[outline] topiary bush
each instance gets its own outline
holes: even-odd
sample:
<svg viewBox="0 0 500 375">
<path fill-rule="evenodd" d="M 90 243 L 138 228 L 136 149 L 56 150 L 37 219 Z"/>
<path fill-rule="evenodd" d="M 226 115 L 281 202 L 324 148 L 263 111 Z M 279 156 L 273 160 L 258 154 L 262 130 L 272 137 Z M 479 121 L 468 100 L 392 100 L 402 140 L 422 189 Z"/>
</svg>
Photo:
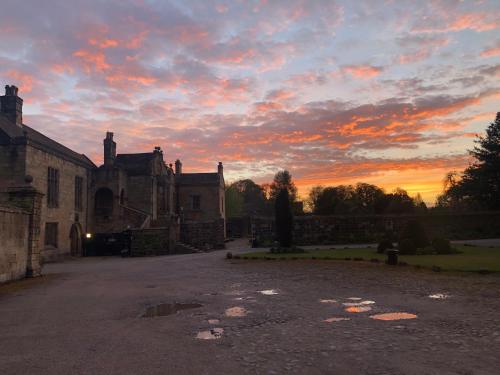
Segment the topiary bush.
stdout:
<svg viewBox="0 0 500 375">
<path fill-rule="evenodd" d="M 424 228 L 420 222 L 416 220 L 409 220 L 407 223 L 400 236 L 400 239 L 411 239 L 414 245 L 418 248 L 427 247 L 430 243 Z"/>
<path fill-rule="evenodd" d="M 419 248 L 417 250 L 417 255 L 431 255 L 436 254 L 436 251 L 434 247 L 432 246 L 425 246 L 427 247 Z"/>
<path fill-rule="evenodd" d="M 384 253 L 387 249 L 391 249 L 394 248 L 393 245 L 392 241 L 391 241 L 388 239 L 384 239 L 380 241 L 377 247 L 377 253 Z"/>
<path fill-rule="evenodd" d="M 290 199 L 288 190 L 286 188 L 282 188 L 279 192 L 276 198 L 275 207 L 275 214 L 276 232 L 280 247 L 285 247 L 283 248 L 291 247 L 292 243 L 293 215 L 291 209 Z"/>
<path fill-rule="evenodd" d="M 432 241 L 432 246 L 435 250 L 437 254 L 452 254 L 457 252 L 452 248 L 449 240 L 448 239 L 440 238 L 434 238 Z"/>
<path fill-rule="evenodd" d="M 399 253 L 402 255 L 415 255 L 417 252 L 417 247 L 411 238 L 404 238 L 398 243 Z"/>
</svg>

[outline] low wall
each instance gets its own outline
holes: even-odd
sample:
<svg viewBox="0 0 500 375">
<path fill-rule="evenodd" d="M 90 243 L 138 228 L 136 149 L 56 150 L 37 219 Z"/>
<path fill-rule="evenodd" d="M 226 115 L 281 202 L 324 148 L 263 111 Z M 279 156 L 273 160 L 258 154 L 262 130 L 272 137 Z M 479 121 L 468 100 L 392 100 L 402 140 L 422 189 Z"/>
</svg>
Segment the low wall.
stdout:
<svg viewBox="0 0 500 375">
<path fill-rule="evenodd" d="M 175 254 L 176 235 L 174 225 L 169 227 L 163 227 L 132 230 L 130 232 L 130 252 L 131 256 L 143 256 L 162 255 Z"/>
<path fill-rule="evenodd" d="M 418 220 L 424 227 L 429 237 L 443 237 L 454 240 L 488 238 L 500 238 L 500 212 L 486 212 L 482 213 L 442 214 L 408 215 L 377 215 L 355 216 L 340 215 L 324 216 L 299 216 L 294 218 L 294 227 L 293 234 L 295 243 L 299 245 L 376 242 L 389 233 L 397 238 L 400 232 L 410 220 Z M 266 217 L 253 217 L 251 220 L 252 236 L 265 241 L 272 241 L 275 237 L 275 231 L 274 218 Z"/>
<path fill-rule="evenodd" d="M 4 206 L 0 206 L 0 283 L 8 281 L 22 278 L 26 276 L 28 257 L 29 214 L 21 209 Z"/>
<path fill-rule="evenodd" d="M 221 249 L 225 248 L 225 224 L 224 219 L 218 219 L 218 220 L 202 222 L 185 222 L 181 224 L 181 242 L 188 244 L 202 250 Z"/>
</svg>

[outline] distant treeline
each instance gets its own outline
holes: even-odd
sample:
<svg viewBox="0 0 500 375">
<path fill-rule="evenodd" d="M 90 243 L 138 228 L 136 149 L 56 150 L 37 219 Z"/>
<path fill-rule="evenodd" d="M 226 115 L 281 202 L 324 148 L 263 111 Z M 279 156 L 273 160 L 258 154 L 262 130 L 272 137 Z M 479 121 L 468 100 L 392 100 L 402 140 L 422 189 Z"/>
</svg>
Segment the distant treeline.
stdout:
<svg viewBox="0 0 500 375">
<path fill-rule="evenodd" d="M 309 212 L 320 215 L 331 215 L 335 214 L 346 215 L 381 214 L 399 214 L 424 212 L 428 209 L 419 194 L 412 199 L 405 190 L 399 188 L 391 193 L 387 193 L 380 187 L 365 183 L 359 183 L 355 185 L 345 185 L 325 187 L 319 186 L 314 187 L 310 190 L 308 198 L 305 202 L 306 207 Z M 304 214 L 303 209 L 303 203 L 297 201 L 297 190 L 289 172 L 285 170 L 277 173 L 272 183 L 259 185 L 250 179 L 240 180 L 232 183 L 226 187 L 226 217 L 253 216 L 257 215 L 268 216 L 274 215 L 274 202 L 279 191 L 284 188 L 288 190 L 293 210 L 296 215 Z"/>
</svg>

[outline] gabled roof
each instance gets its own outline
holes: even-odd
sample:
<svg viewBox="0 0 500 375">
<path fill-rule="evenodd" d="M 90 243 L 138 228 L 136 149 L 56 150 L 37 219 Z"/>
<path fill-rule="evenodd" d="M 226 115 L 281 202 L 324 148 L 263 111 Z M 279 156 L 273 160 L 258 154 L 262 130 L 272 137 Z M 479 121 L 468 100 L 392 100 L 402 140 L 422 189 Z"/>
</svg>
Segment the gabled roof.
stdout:
<svg viewBox="0 0 500 375">
<path fill-rule="evenodd" d="M 122 168 L 130 175 L 147 175 L 151 174 L 152 170 L 152 162 L 155 157 L 154 151 L 149 153 L 122 154 L 119 154 L 116 156 L 115 165 Z"/>
<path fill-rule="evenodd" d="M 199 184 L 220 185 L 221 182 L 219 173 L 184 173 L 175 176 L 177 183 L 184 185 L 197 185 Z"/>
<path fill-rule="evenodd" d="M 88 157 L 83 154 L 80 154 L 68 148 L 37 131 L 23 124 L 21 128 L 15 124 L 3 115 L 0 114 L 0 129 L 12 140 L 22 137 L 26 139 L 28 143 L 44 151 L 88 168 L 96 168 L 96 166 Z"/>
</svg>

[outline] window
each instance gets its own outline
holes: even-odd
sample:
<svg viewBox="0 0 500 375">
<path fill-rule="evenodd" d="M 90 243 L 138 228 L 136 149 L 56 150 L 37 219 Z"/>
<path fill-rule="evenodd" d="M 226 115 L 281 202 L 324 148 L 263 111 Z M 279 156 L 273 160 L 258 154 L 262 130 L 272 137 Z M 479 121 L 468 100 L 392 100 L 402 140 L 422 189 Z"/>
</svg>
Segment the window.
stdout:
<svg viewBox="0 0 500 375">
<path fill-rule="evenodd" d="M 75 203 L 74 201 L 76 211 L 82 211 L 83 207 L 83 178 L 79 176 L 75 176 Z"/>
<path fill-rule="evenodd" d="M 48 167 L 48 171 L 47 192 L 47 203 L 48 207 L 54 208 L 58 207 L 59 195 L 59 171 L 54 168 Z"/>
<path fill-rule="evenodd" d="M 49 222 L 45 224 L 45 245 L 48 246 L 58 247 L 58 223 L 50 222 L 49 224 Z"/>
<path fill-rule="evenodd" d="M 199 210 L 200 208 L 200 196 L 198 195 L 192 195 L 191 198 L 191 208 L 194 210 Z"/>
</svg>

